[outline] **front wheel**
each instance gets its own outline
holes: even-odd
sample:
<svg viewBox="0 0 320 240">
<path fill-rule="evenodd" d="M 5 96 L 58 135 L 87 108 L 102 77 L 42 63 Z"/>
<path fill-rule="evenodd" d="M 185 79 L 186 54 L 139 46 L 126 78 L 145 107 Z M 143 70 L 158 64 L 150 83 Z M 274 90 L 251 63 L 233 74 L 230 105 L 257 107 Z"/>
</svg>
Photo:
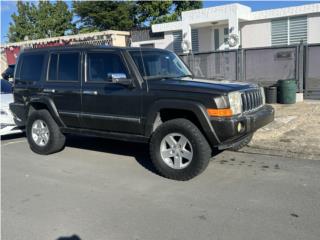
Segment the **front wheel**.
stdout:
<svg viewBox="0 0 320 240">
<path fill-rule="evenodd" d="M 31 150 L 39 154 L 45 155 L 60 151 L 64 147 L 65 141 L 65 136 L 61 132 L 57 124 L 50 114 L 46 109 L 41 109 L 43 110 L 38 110 L 33 112 L 29 117 L 27 123 L 26 129 L 27 137 Z"/>
<path fill-rule="evenodd" d="M 153 134 L 150 143 L 150 149 L 151 159 L 158 172 L 163 176 L 171 179 L 183 181 L 191 179 L 203 172 L 208 165 L 211 154 L 211 149 L 207 141 L 199 129 L 191 121 L 184 119 L 175 119 L 166 122 L 159 126 Z"/>
</svg>

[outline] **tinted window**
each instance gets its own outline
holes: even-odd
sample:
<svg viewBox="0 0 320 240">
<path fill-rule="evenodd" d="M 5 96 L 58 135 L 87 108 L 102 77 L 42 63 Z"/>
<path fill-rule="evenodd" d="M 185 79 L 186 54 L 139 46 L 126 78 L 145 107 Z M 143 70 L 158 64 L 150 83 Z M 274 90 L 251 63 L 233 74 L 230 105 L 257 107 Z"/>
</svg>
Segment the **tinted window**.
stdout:
<svg viewBox="0 0 320 240">
<path fill-rule="evenodd" d="M 42 70 L 43 64 L 44 55 L 40 54 L 27 54 L 29 55 L 24 55 L 22 59 L 22 64 L 20 72 L 20 76 L 21 80 L 26 81 L 39 81 L 41 77 Z"/>
<path fill-rule="evenodd" d="M 78 77 L 79 59 L 79 54 L 77 53 L 61 53 L 60 55 L 59 53 L 58 64 L 58 80 L 65 81 L 78 81 Z"/>
<path fill-rule="evenodd" d="M 10 93 L 12 93 L 12 84 L 10 83 L 6 80 L 1 80 L 1 94 Z"/>
<path fill-rule="evenodd" d="M 57 67 L 58 55 L 56 54 L 52 54 L 50 58 L 49 71 L 48 76 L 48 80 L 57 80 Z"/>
<path fill-rule="evenodd" d="M 129 77 L 125 66 L 121 58 L 121 56 L 116 53 L 110 52 L 106 52 L 102 53 L 88 53 L 87 58 L 88 56 L 88 81 L 111 81 L 111 74 L 120 73 L 126 74 L 127 77 Z"/>
</svg>

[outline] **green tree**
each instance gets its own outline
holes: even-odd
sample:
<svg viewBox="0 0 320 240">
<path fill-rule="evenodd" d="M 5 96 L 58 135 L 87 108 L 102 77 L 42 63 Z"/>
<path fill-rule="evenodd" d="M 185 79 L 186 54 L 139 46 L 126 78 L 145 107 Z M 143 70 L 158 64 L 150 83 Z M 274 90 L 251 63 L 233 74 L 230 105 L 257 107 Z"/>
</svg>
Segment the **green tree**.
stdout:
<svg viewBox="0 0 320 240">
<path fill-rule="evenodd" d="M 50 37 L 62 36 L 69 32 L 70 33 L 75 30 L 75 26 L 72 22 L 73 16 L 72 12 L 68 10 L 68 7 L 66 3 L 62 1 L 58 1 L 54 3 L 47 1 L 40 1 L 37 5 L 33 3 L 18 1 L 17 4 L 17 14 L 15 13 L 11 15 L 13 21 L 10 23 L 8 36 L 10 42 L 23 41 L 27 36 L 29 40 Z"/>
<path fill-rule="evenodd" d="M 201 9 L 203 6 L 202 1 L 174 1 L 175 8 L 176 20 L 180 20 L 181 18 L 181 12 L 183 11 L 187 11 L 197 9 Z"/>
<path fill-rule="evenodd" d="M 181 19 L 181 12 L 196 9 L 202 8 L 202 1 L 137 1 L 137 11 L 136 15 L 138 24 L 142 26 L 147 26 L 151 24 L 167 22 L 176 21 Z"/>
<path fill-rule="evenodd" d="M 73 1 L 73 8 L 74 12 L 79 19 L 78 21 L 78 25 L 80 32 L 96 31 L 109 30 L 107 29 L 118 30 L 130 30 L 135 24 L 135 6 L 134 2 L 118 1 Z"/>
<path fill-rule="evenodd" d="M 136 17 L 137 21 L 136 21 L 139 26 L 147 26 L 156 23 L 167 22 L 171 20 L 171 19 L 170 19 L 172 15 L 169 10 L 172 10 L 173 1 L 137 1 L 136 4 L 137 5 L 136 10 Z M 175 20 L 173 19 L 172 19 L 173 22 Z"/>
<path fill-rule="evenodd" d="M 174 21 L 181 19 L 181 12 L 188 10 L 197 9 L 202 7 L 202 1 L 73 1 L 73 8 L 74 12 L 79 19 L 77 21 L 80 32 L 99 31 L 111 29 L 116 30 L 130 30 L 134 27 L 150 26 L 150 24 Z"/>
<path fill-rule="evenodd" d="M 13 23 L 10 23 L 8 35 L 9 41 L 12 42 L 21 41 L 27 36 L 33 35 L 34 31 L 34 20 L 32 14 L 32 10 L 30 9 L 34 8 L 34 5 L 32 5 L 28 2 L 24 3 L 19 1 L 18 3 L 17 1 L 17 8 L 18 14 L 15 13 L 11 15 L 11 16 Z"/>
</svg>

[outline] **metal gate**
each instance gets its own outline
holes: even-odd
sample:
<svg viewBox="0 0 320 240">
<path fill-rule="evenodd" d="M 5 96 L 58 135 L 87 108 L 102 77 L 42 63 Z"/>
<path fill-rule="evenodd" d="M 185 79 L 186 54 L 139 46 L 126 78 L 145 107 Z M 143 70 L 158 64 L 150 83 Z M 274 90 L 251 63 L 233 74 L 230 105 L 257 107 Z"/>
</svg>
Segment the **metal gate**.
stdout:
<svg viewBox="0 0 320 240">
<path fill-rule="evenodd" d="M 298 50 L 297 45 L 292 47 L 274 47 L 243 49 L 244 53 L 243 64 L 243 80 L 247 82 L 251 82 L 258 83 L 264 86 L 268 86 L 276 84 L 278 80 L 294 79 L 298 80 L 297 73 L 297 68 L 298 64 L 297 60 Z"/>
<path fill-rule="evenodd" d="M 237 79 L 237 50 L 229 50 L 227 51 L 217 51 L 211 52 L 195 53 L 191 55 L 179 55 L 182 59 L 190 68 L 195 76 L 201 78 L 216 79 L 233 80 L 233 81 Z"/>
<path fill-rule="evenodd" d="M 320 44 L 316 44 L 306 45 L 300 44 L 296 45 L 274 47 L 252 48 L 232 50 L 208 52 L 202 52 L 188 55 L 184 54 L 180 55 L 183 60 L 191 69 L 196 77 L 212 79 L 222 79 L 234 81 L 241 81 L 257 83 L 263 86 L 276 85 L 278 80 L 291 79 L 295 79 L 297 84 L 297 92 L 304 93 L 304 97 L 308 99 L 320 99 Z"/>
<path fill-rule="evenodd" d="M 305 92 L 304 97 L 308 99 L 320 99 L 320 48 L 320 44 L 316 44 L 318 45 L 308 45 L 305 50 L 306 56 L 305 61 L 306 59 L 305 70 L 305 86 L 304 84 Z"/>
</svg>

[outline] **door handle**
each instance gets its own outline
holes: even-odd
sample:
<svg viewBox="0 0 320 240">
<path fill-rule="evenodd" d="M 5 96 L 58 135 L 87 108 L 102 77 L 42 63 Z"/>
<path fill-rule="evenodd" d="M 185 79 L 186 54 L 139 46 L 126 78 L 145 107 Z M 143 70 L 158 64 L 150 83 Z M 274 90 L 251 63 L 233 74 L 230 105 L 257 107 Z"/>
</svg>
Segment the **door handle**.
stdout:
<svg viewBox="0 0 320 240">
<path fill-rule="evenodd" d="M 84 89 L 83 94 L 94 95 L 98 95 L 98 92 L 97 91 L 93 91 L 85 90 Z"/>
<path fill-rule="evenodd" d="M 56 90 L 54 89 L 43 89 L 43 92 L 48 93 L 55 93 Z"/>
</svg>

